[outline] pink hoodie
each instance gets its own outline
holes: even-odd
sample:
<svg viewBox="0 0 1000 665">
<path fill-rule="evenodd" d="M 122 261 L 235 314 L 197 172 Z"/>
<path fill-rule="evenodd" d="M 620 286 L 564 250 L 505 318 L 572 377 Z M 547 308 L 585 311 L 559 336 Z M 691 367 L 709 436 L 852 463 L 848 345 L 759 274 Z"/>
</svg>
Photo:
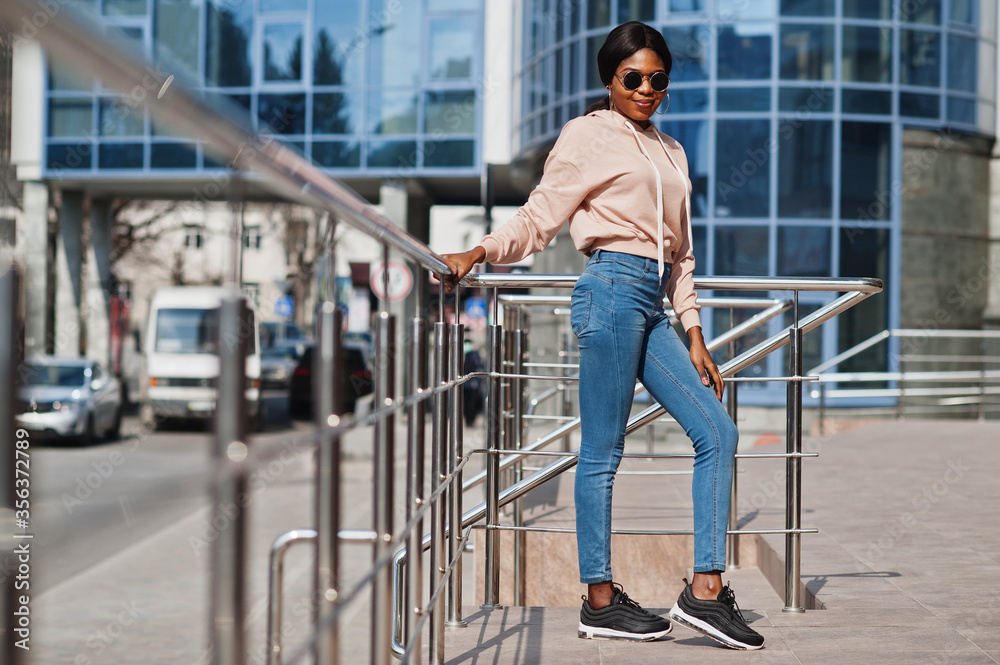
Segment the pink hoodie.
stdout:
<svg viewBox="0 0 1000 665">
<path fill-rule="evenodd" d="M 568 219 L 575 247 L 589 256 L 596 249 L 627 253 L 658 260 L 658 229 L 662 229 L 663 261 L 673 264 L 666 293 L 685 330 L 700 325 L 699 307 L 693 284 L 694 257 L 691 245 L 690 192 L 686 155 L 680 143 L 650 126 L 644 130 L 618 112 L 603 109 L 567 122 L 546 161 L 542 178 L 525 203 L 509 221 L 481 241 L 488 263 L 513 263 L 545 248 Z M 656 173 L 662 181 L 662 206 L 656 205 Z M 657 211 L 663 207 L 662 225 L 658 222 Z"/>
</svg>

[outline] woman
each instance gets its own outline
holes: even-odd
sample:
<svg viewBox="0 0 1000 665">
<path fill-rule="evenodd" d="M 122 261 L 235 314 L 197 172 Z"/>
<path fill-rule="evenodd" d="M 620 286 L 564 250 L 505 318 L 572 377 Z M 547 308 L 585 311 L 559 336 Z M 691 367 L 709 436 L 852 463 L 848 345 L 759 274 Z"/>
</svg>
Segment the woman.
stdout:
<svg viewBox="0 0 1000 665">
<path fill-rule="evenodd" d="M 684 428 L 694 443 L 694 575 L 669 614 L 671 618 L 735 649 L 759 649 L 764 639 L 745 624 L 729 586 L 722 586 L 732 476 L 738 432 L 721 405 L 724 383 L 703 339 L 693 281 L 694 257 L 691 246 L 690 191 L 686 155 L 678 142 L 656 130 L 650 119 L 667 94 L 672 58 L 661 34 L 647 25 L 632 21 L 612 30 L 598 54 L 598 69 L 609 95 L 566 124 L 545 163 L 542 179 L 515 217 L 471 251 L 443 256 L 454 274 L 445 281 L 449 290 L 479 262 L 511 263 L 544 248 L 567 219 L 576 248 L 591 257 L 572 294 L 571 322 L 581 350 L 579 394 L 582 436 L 575 488 L 578 550 L 581 582 L 588 585 L 578 630 L 579 637 L 649 641 L 664 636 L 671 628 L 670 622 L 641 608 L 611 579 L 610 552 L 612 483 L 621 458 L 636 379 Z M 666 294 L 690 341 L 688 350 L 670 324 L 661 304 Z"/>
</svg>

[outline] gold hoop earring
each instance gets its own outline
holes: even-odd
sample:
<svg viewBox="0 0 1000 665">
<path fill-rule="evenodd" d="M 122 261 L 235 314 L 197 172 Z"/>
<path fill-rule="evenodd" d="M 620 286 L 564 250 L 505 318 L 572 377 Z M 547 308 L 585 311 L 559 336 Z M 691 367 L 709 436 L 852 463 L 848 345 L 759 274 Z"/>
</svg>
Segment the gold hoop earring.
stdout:
<svg viewBox="0 0 1000 665">
<path fill-rule="evenodd" d="M 666 109 L 665 107 L 663 111 L 657 111 L 656 114 L 661 115 L 663 115 L 668 111 L 670 103 L 670 98 L 669 93 L 665 93 L 667 102 L 667 104 Z"/>
<path fill-rule="evenodd" d="M 612 96 L 612 92 L 609 85 L 608 87 L 607 85 L 608 93 L 609 110 L 613 110 L 614 108 Z"/>
</svg>

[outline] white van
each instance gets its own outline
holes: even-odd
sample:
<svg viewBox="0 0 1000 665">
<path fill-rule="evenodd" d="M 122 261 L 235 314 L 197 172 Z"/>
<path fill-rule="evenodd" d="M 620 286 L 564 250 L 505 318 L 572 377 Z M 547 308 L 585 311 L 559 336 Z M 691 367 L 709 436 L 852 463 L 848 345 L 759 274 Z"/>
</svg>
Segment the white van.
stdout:
<svg viewBox="0 0 1000 665">
<path fill-rule="evenodd" d="M 215 413 L 220 362 L 218 353 L 219 315 L 221 299 L 235 292 L 221 287 L 168 287 L 157 290 L 151 302 L 144 348 L 144 364 L 140 416 L 145 426 L 152 429 L 164 418 L 192 419 L 208 419 Z M 240 328 L 248 332 L 246 365 L 246 400 L 251 425 L 257 425 L 260 411 L 260 372 L 259 329 L 256 314 L 251 307 L 248 311 L 248 320 Z"/>
</svg>

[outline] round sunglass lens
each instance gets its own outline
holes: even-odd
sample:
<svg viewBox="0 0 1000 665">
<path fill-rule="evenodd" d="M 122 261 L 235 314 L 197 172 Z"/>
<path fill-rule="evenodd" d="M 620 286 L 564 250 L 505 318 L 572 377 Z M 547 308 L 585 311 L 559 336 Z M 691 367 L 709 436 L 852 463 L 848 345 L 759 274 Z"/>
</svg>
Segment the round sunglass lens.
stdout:
<svg viewBox="0 0 1000 665">
<path fill-rule="evenodd" d="M 669 79 L 665 73 L 657 72 L 650 77 L 650 84 L 654 91 L 660 92 L 664 90 L 668 87 Z"/>
<path fill-rule="evenodd" d="M 637 90 L 642 84 L 643 76 L 639 73 L 634 71 L 630 71 L 623 76 L 622 81 L 625 88 L 629 90 Z"/>
</svg>

